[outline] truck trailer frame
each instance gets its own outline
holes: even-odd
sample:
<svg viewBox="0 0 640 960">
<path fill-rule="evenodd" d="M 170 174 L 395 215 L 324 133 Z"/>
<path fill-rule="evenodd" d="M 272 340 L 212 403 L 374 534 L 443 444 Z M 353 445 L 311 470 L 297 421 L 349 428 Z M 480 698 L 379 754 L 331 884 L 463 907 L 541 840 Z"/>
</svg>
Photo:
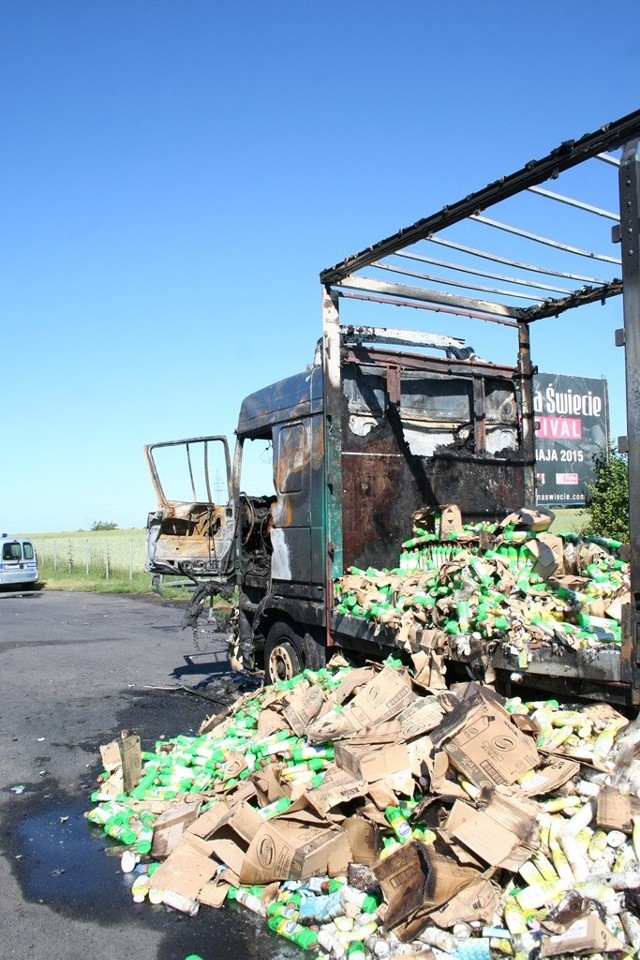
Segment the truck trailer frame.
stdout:
<svg viewBox="0 0 640 960">
<path fill-rule="evenodd" d="M 537 322 L 622 295 L 624 327 L 616 331 L 616 344 L 625 350 L 627 435 L 618 442 L 629 458 L 631 602 L 626 613 L 621 650 L 547 651 L 533 656 L 527 670 L 549 689 L 640 704 L 640 338 L 640 110 L 575 140 L 566 141 L 546 156 L 322 271 L 322 334 L 314 361 L 305 372 L 246 397 L 240 412 L 233 467 L 225 439 L 214 435 L 146 447 L 160 508 L 150 515 L 148 570 L 190 577 L 205 584 L 210 593 L 233 584 L 239 588 L 239 652 L 245 666 L 253 667 L 261 649 L 274 674 L 321 662 L 321 651 L 338 644 L 369 654 L 393 645 L 393 638 L 357 619 L 335 614 L 332 583 L 350 566 L 389 564 L 389 550 L 398 549 L 415 508 L 456 501 L 467 519 L 496 519 L 535 499 L 534 416 L 530 327 Z M 340 313 L 351 303 L 403 308 L 494 324 L 513 332 L 518 343 L 516 364 L 497 364 L 482 358 L 460 337 L 345 322 Z M 205 495 L 174 503 L 167 499 L 153 458 L 159 447 L 182 444 L 188 453 L 224 442 L 229 501 L 216 504 L 209 482 Z M 275 496 L 251 498 L 241 494 L 242 444 L 257 437 L 273 443 Z M 617 211 L 555 189 L 555 181 L 593 164 L 617 178 Z M 586 249 L 575 240 L 575 217 L 609 221 L 621 256 Z M 513 221 L 531 199 L 554 210 L 553 236 Z M 504 652 L 494 654 L 493 665 L 506 684 L 517 663 Z M 485 210 L 507 209 L 506 220 L 487 216 Z M 492 239 L 480 247 L 468 239 L 479 233 Z M 560 214 L 566 215 L 574 233 L 563 234 Z M 493 239 L 508 236 L 509 250 Z M 538 262 L 543 249 L 549 262 Z"/>
</svg>

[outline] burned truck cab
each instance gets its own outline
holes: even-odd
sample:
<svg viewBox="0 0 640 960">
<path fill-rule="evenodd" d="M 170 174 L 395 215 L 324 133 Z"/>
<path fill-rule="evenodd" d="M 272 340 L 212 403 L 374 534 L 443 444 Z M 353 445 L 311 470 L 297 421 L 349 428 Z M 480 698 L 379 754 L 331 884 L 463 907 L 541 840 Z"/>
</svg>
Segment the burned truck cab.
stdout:
<svg viewBox="0 0 640 960">
<path fill-rule="evenodd" d="M 263 648 L 265 662 L 271 661 L 274 675 L 296 672 L 305 665 L 317 667 L 322 658 L 325 593 L 323 498 L 323 379 L 321 366 L 313 365 L 304 372 L 273 384 L 246 397 L 240 408 L 233 472 L 233 486 L 237 491 L 240 520 L 236 542 L 236 580 L 239 592 L 238 609 L 239 655 L 245 668 L 256 664 L 256 648 Z M 266 443 L 271 456 L 273 491 L 257 497 L 242 492 L 250 478 L 250 447 L 256 442 Z"/>
</svg>

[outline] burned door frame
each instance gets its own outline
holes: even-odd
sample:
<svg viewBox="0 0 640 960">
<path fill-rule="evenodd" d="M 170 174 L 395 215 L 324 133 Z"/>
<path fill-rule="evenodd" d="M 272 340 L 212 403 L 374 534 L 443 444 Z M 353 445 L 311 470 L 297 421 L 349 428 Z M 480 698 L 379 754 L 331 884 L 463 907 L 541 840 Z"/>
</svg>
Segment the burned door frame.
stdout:
<svg viewBox="0 0 640 960">
<path fill-rule="evenodd" d="M 201 578 L 225 581 L 234 573 L 234 549 L 236 514 L 233 491 L 230 453 L 227 437 L 222 435 L 209 435 L 147 444 L 144 449 L 159 509 L 149 514 L 147 525 L 147 567 L 152 572 L 173 575 L 183 575 L 196 582 Z M 156 449 L 184 447 L 192 487 L 193 499 L 185 501 L 169 499 L 166 495 L 154 456 Z M 210 443 L 222 443 L 226 473 L 227 503 L 217 505 L 213 499 L 208 454 Z M 191 460 L 190 446 L 203 446 L 203 473 L 207 500 L 198 499 Z M 174 557 L 170 558 L 168 554 L 164 560 L 156 558 L 156 551 L 161 538 L 169 545 L 171 536 L 175 537 Z M 190 541 L 197 546 L 192 556 L 187 556 L 187 551 L 182 549 Z M 174 530 L 163 535 L 163 527 L 168 528 L 173 524 Z M 151 554 L 154 558 L 153 563 L 148 560 Z"/>
</svg>

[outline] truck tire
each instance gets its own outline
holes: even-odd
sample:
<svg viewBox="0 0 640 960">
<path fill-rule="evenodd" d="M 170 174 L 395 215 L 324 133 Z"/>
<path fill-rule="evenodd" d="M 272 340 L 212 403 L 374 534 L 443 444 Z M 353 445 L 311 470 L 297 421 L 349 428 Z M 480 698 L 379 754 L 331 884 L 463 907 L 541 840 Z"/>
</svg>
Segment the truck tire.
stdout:
<svg viewBox="0 0 640 960">
<path fill-rule="evenodd" d="M 265 682 L 270 683 L 290 679 L 305 668 L 316 669 L 320 668 L 324 662 L 324 649 L 308 634 L 301 635 L 289 624 L 283 621 L 277 621 L 270 628 L 266 638 L 264 652 Z"/>
</svg>

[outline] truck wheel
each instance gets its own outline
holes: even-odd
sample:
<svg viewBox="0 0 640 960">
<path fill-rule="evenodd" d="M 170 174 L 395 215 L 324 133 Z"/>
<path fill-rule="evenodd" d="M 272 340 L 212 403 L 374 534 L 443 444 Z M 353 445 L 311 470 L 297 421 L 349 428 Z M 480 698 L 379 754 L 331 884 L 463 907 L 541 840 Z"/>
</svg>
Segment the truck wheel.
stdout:
<svg viewBox="0 0 640 960">
<path fill-rule="evenodd" d="M 308 634 L 301 636 L 286 622 L 279 621 L 273 624 L 269 630 L 266 638 L 264 651 L 265 679 L 267 683 L 273 683 L 279 680 L 288 680 L 307 667 L 317 669 L 321 666 L 324 659 L 321 649 L 314 639 Z"/>
</svg>

